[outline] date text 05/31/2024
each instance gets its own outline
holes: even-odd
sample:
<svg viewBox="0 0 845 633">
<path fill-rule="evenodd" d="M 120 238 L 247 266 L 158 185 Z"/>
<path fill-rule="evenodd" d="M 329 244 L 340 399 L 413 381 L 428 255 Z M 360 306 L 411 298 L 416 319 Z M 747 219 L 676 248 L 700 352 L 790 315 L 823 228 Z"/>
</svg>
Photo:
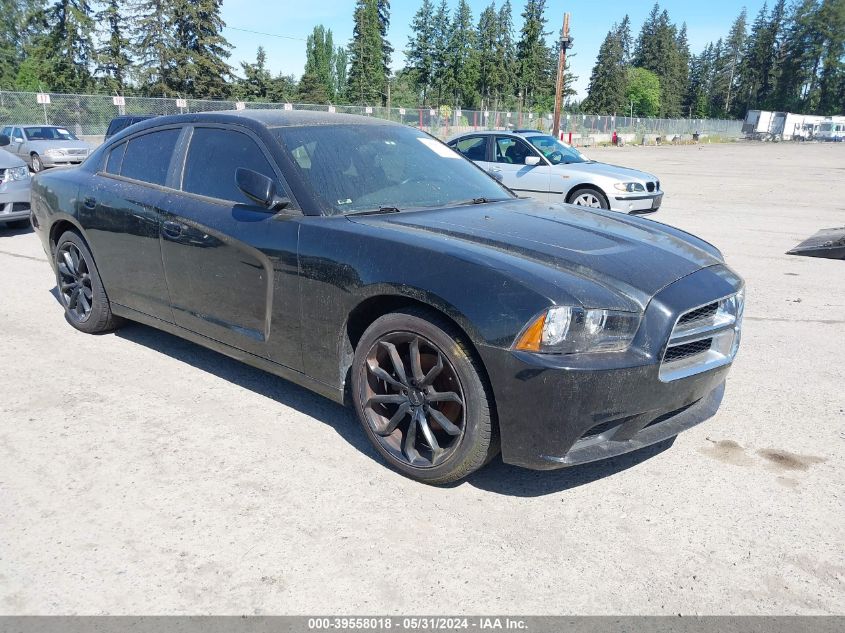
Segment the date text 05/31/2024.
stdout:
<svg viewBox="0 0 845 633">
<path fill-rule="evenodd" d="M 399 619 L 388 617 L 333 617 L 329 618 L 308 618 L 308 629 L 313 631 L 328 630 L 470 630 L 524 630 L 528 627 L 524 620 L 516 618 L 484 617 L 467 618 L 463 617 L 406 617 Z"/>
</svg>

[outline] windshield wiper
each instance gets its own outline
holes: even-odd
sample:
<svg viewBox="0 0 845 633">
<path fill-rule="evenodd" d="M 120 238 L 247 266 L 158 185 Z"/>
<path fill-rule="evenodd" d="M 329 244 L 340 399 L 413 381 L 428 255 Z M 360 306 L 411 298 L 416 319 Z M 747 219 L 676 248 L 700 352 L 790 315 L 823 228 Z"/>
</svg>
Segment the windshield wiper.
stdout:
<svg viewBox="0 0 845 633">
<path fill-rule="evenodd" d="M 370 209 L 359 211 L 354 211 L 344 215 L 370 215 L 377 214 L 396 213 L 401 212 L 399 208 L 392 206 L 385 206 L 375 209 Z"/>
<path fill-rule="evenodd" d="M 455 203 L 454 206 L 474 205 L 491 203 L 503 201 L 507 199 L 495 199 L 483 197 L 479 197 Z"/>
</svg>

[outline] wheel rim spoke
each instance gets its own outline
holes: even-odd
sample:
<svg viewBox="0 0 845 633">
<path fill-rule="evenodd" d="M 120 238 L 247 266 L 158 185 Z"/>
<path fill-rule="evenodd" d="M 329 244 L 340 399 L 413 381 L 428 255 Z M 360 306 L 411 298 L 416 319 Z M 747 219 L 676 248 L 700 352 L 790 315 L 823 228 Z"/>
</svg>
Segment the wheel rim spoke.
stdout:
<svg viewBox="0 0 845 633">
<path fill-rule="evenodd" d="M 411 342 L 409 346 L 412 373 L 414 380 L 419 383 L 424 380 L 425 376 L 421 366 L 421 357 L 419 349 L 419 338 L 415 337 Z"/>
<path fill-rule="evenodd" d="M 461 429 L 454 425 L 455 424 L 439 411 L 433 407 L 427 406 L 426 408 L 428 412 L 437 423 L 442 427 L 444 431 L 451 435 L 455 435 L 456 436 L 461 434 Z"/>
<path fill-rule="evenodd" d="M 386 426 L 381 429 L 376 431 L 380 436 L 386 437 L 390 435 L 395 431 L 399 424 L 407 415 L 411 408 L 409 403 L 404 403 L 399 406 L 397 410 L 387 423 Z"/>
<path fill-rule="evenodd" d="M 369 398 L 365 406 L 370 407 L 375 404 L 401 404 L 407 402 L 407 397 L 401 394 L 378 394 Z"/>
<path fill-rule="evenodd" d="M 368 370 L 376 377 L 397 389 L 402 390 L 406 386 L 396 380 L 383 369 L 377 365 L 368 362 L 367 365 Z"/>
<path fill-rule="evenodd" d="M 400 382 L 404 385 L 408 385 L 408 380 L 405 371 L 404 365 L 395 346 L 391 343 L 387 342 L 382 342 L 382 344 L 388 352 L 390 358 L 396 375 Z"/>
<path fill-rule="evenodd" d="M 418 425 L 422 433 L 432 452 L 432 465 L 437 465 L 441 460 L 444 454 L 444 452 L 437 441 L 433 432 L 432 431 L 424 414 L 420 413 L 418 416 Z"/>
<path fill-rule="evenodd" d="M 463 402 L 458 394 L 454 392 L 435 392 L 427 394 L 426 398 L 428 402 L 454 402 L 462 406 Z"/>
<path fill-rule="evenodd" d="M 420 457 L 415 447 L 416 443 L 416 432 L 418 420 L 418 413 L 414 412 L 411 417 L 411 419 L 403 439 L 402 450 L 408 461 L 412 464 Z"/>
<path fill-rule="evenodd" d="M 420 385 L 426 387 L 431 385 L 435 379 L 439 376 L 442 371 L 444 366 L 443 363 L 442 355 L 438 352 L 436 364 L 428 372 L 420 383 Z"/>
</svg>

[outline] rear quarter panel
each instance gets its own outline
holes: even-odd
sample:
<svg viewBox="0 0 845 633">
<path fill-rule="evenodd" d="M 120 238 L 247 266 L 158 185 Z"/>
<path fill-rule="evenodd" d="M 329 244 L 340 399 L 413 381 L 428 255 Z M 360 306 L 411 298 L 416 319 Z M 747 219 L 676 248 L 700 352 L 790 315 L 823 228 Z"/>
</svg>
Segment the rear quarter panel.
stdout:
<svg viewBox="0 0 845 633">
<path fill-rule="evenodd" d="M 71 168 L 69 169 L 57 169 L 37 174 L 33 177 L 31 195 L 31 208 L 37 233 L 42 242 L 42 246 L 49 257 L 52 265 L 51 237 L 58 239 L 59 235 L 53 235 L 56 231 L 61 232 L 62 221 L 75 226 L 81 233 L 85 232 L 78 219 L 78 204 L 80 192 L 91 175 L 79 169 Z"/>
</svg>

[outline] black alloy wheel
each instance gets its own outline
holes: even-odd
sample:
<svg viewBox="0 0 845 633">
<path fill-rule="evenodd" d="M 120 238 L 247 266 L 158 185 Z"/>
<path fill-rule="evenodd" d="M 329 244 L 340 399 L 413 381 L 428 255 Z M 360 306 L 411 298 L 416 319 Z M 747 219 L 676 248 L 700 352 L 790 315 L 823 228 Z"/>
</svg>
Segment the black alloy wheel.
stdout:
<svg viewBox="0 0 845 633">
<path fill-rule="evenodd" d="M 417 334 L 406 332 L 394 332 L 380 338 L 367 354 L 366 367 L 368 375 L 364 406 L 365 416 L 383 447 L 396 458 L 418 468 L 437 466 L 456 450 L 464 434 L 464 400 L 463 391 L 455 369 L 432 342 Z"/>
<path fill-rule="evenodd" d="M 491 415 L 491 398 L 479 364 L 456 328 L 440 317 L 421 309 L 408 308 L 400 312 L 391 313 L 378 318 L 362 336 L 356 349 L 352 371 L 352 393 L 356 411 L 367 435 L 377 450 L 393 468 L 424 483 L 441 484 L 459 480 L 482 466 L 498 452 L 498 439 Z"/>
<path fill-rule="evenodd" d="M 71 241 L 67 241 L 58 249 L 56 254 L 57 266 L 58 285 L 63 304 L 69 317 L 73 320 L 80 323 L 87 321 L 91 316 L 93 304 L 93 292 L 89 264 L 77 245 Z"/>
<path fill-rule="evenodd" d="M 55 248 L 55 266 L 58 295 L 65 312 L 66 319 L 72 326 L 81 331 L 93 334 L 112 330 L 119 326 L 122 320 L 118 317 L 112 314 L 111 307 L 92 255 L 84 239 L 75 231 L 67 231 L 60 236 Z"/>
</svg>

